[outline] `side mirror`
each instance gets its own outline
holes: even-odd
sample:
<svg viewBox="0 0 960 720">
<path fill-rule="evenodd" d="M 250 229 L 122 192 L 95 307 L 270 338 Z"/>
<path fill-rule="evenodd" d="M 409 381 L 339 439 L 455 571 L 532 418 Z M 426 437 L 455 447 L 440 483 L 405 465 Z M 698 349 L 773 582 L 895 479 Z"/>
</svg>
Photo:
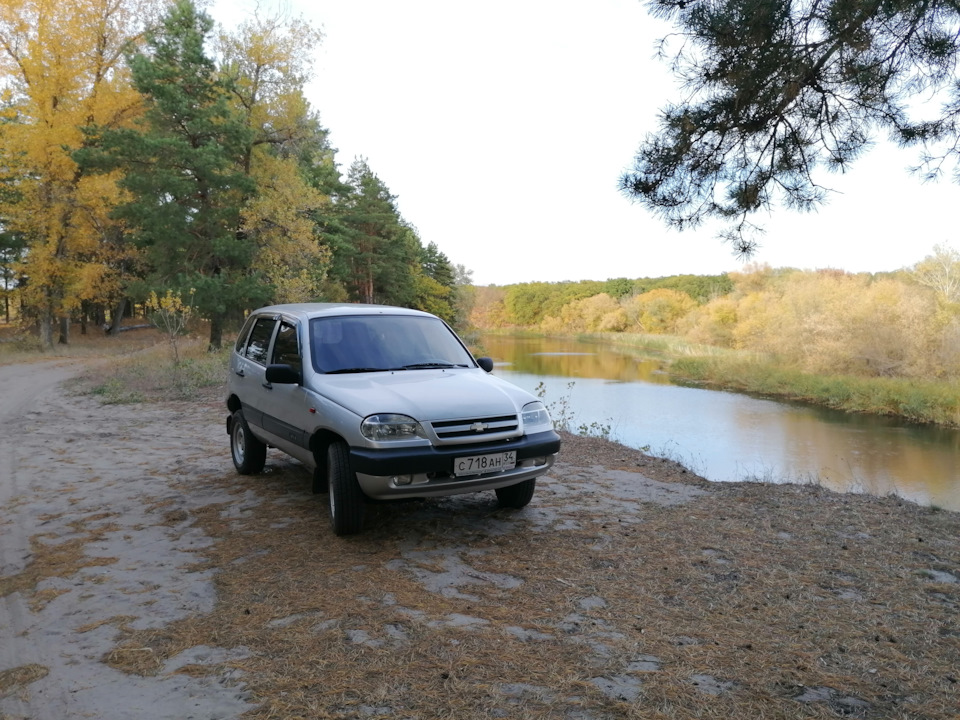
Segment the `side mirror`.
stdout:
<svg viewBox="0 0 960 720">
<path fill-rule="evenodd" d="M 288 364 L 273 364 L 267 366 L 265 373 L 265 379 L 268 383 L 287 384 L 301 384 L 301 373 Z"/>
<path fill-rule="evenodd" d="M 489 373 L 494 369 L 494 363 L 492 359 L 488 357 L 483 357 L 476 359 L 477 364 L 486 372 Z"/>
</svg>

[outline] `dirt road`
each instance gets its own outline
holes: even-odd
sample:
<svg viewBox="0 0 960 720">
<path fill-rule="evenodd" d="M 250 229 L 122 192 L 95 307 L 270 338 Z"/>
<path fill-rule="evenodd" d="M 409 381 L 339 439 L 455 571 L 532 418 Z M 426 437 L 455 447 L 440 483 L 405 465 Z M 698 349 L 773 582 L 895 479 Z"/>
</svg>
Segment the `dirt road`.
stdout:
<svg viewBox="0 0 960 720">
<path fill-rule="evenodd" d="M 248 710 L 242 686 L 228 678 L 193 678 L 173 671 L 188 658 L 179 658 L 157 677 L 143 678 L 120 673 L 101 661 L 112 650 L 119 627 L 141 628 L 158 627 L 189 614 L 210 611 L 215 599 L 210 572 L 189 572 L 198 550 L 211 542 L 200 532 L 164 523 L 169 514 L 150 512 L 151 505 L 167 501 L 170 511 L 224 500 L 195 487 L 182 491 L 194 475 L 225 470 L 219 427 L 167 407 L 112 406 L 107 413 L 94 400 L 70 396 L 59 384 L 76 372 L 74 366 L 37 363 L 0 367 L 0 667 L 0 717 L 5 719 L 64 720 L 71 718 L 142 719 L 230 718 Z M 211 656 L 225 651 L 196 648 L 193 654 Z"/>
</svg>

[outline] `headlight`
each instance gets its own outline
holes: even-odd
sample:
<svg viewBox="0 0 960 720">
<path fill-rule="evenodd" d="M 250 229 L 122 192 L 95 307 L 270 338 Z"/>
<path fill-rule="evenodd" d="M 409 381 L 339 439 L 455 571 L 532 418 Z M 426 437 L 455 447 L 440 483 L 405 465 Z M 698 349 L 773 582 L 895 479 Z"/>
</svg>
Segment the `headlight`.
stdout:
<svg viewBox="0 0 960 720">
<path fill-rule="evenodd" d="M 547 410 L 541 401 L 535 401 L 524 405 L 522 413 L 522 420 L 525 429 L 535 426 L 547 426 L 552 428 L 552 421 Z"/>
<path fill-rule="evenodd" d="M 377 414 L 365 418 L 361 425 L 361 432 L 368 440 L 377 441 L 405 440 L 417 437 L 426 437 L 418 421 L 408 416 L 399 414 Z"/>
</svg>

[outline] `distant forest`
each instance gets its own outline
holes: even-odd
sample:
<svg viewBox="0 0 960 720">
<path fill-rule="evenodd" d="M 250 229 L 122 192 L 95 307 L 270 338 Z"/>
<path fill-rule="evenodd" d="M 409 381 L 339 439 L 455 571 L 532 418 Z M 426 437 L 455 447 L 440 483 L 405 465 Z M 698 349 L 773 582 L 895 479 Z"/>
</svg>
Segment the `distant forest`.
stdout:
<svg viewBox="0 0 960 720">
<path fill-rule="evenodd" d="M 540 282 L 474 288 L 470 324 L 481 330 L 530 330 L 550 334 L 630 333 L 674 336 L 693 343 L 763 354 L 805 372 L 850 374 L 868 377 L 904 377 L 947 380 L 960 378 L 960 253 L 947 246 L 937 246 L 934 253 L 907 270 L 876 274 L 853 274 L 838 270 L 773 269 L 767 266 L 749 266 L 742 272 L 711 276 L 692 276 L 553 283 Z"/>
</svg>

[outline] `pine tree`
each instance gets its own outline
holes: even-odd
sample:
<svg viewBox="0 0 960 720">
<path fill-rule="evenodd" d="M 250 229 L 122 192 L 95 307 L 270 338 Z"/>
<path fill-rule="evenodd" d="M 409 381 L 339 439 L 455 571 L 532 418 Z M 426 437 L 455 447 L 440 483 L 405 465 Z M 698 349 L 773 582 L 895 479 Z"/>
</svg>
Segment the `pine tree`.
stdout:
<svg viewBox="0 0 960 720">
<path fill-rule="evenodd" d="M 960 8 L 954 0 L 826 0 L 817 3 L 788 0 L 649 0 L 653 13 L 673 21 L 679 29 L 665 40 L 664 53 L 677 47 L 672 67 L 685 85 L 686 99 L 663 110 L 658 131 L 642 143 L 633 170 L 621 177 L 621 190 L 639 200 L 677 228 L 695 226 L 708 217 L 725 218 L 733 223 L 727 236 L 742 253 L 749 254 L 756 244 L 750 238 L 750 214 L 778 203 L 798 209 L 810 209 L 825 200 L 825 190 L 814 176 L 818 168 L 842 169 L 858 158 L 881 130 L 901 144 L 922 146 L 922 163 L 928 176 L 939 175 L 945 161 L 960 158 L 960 85 L 956 70 L 960 52 Z M 924 106 L 913 101 L 932 97 L 941 103 Z"/>
<path fill-rule="evenodd" d="M 162 292 L 169 290 L 192 297 L 197 313 L 210 321 L 210 348 L 220 348 L 226 315 L 267 300 L 272 291 L 250 267 L 256 247 L 241 225 L 241 207 L 256 187 L 242 166 L 246 150 L 250 147 L 249 128 L 230 108 L 228 81 L 218 74 L 214 61 L 204 51 L 213 22 L 189 0 L 178 0 L 156 30 L 147 35 L 145 51 L 130 58 L 134 86 L 145 97 L 146 113 L 136 129 L 102 131 L 97 139 L 98 151 L 78 154 L 87 165 L 104 169 L 119 167 L 125 172 L 120 185 L 130 193 L 131 200 L 117 208 L 116 215 L 127 223 L 135 242 L 144 249 L 149 266 L 148 288 Z"/>
<path fill-rule="evenodd" d="M 431 242 L 421 248 L 419 261 L 424 273 L 445 287 L 452 288 L 456 285 L 455 270 L 449 259 L 438 247 L 435 242 Z"/>
<path fill-rule="evenodd" d="M 2 312 L 5 322 L 9 323 L 11 319 L 11 299 L 19 283 L 16 267 L 22 258 L 26 248 L 26 238 L 18 233 L 3 230 L 0 234 L 0 294 L 3 300 Z"/>
<path fill-rule="evenodd" d="M 362 302 L 407 305 L 413 302 L 415 292 L 413 272 L 420 246 L 415 232 L 403 223 L 395 203 L 395 198 L 384 183 L 370 168 L 365 159 L 357 158 L 349 169 L 346 182 L 349 190 L 339 200 L 340 231 L 334 251 L 331 275 L 343 285 L 351 299 Z"/>
</svg>

